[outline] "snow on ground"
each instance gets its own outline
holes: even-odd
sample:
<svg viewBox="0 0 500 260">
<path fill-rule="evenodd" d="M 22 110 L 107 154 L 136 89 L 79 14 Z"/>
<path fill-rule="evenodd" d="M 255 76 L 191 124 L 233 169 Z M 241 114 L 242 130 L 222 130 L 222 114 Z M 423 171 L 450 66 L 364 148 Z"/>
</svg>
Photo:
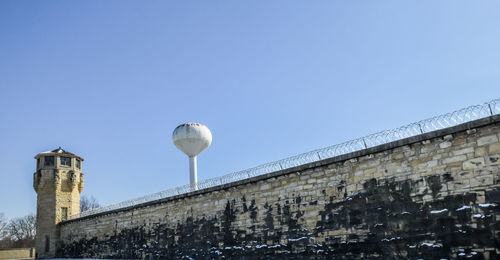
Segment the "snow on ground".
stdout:
<svg viewBox="0 0 500 260">
<path fill-rule="evenodd" d="M 447 209 L 442 209 L 440 210 L 436 210 L 429 212 L 432 214 L 437 214 L 441 213 L 446 212 L 449 210 Z"/>
</svg>

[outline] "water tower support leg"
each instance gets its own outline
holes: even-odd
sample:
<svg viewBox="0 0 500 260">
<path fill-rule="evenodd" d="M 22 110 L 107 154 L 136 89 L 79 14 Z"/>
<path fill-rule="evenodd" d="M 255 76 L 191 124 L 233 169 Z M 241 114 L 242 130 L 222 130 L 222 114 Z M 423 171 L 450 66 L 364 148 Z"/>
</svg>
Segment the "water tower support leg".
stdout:
<svg viewBox="0 0 500 260">
<path fill-rule="evenodd" d="M 198 190 L 197 179 L 197 161 L 196 156 L 192 156 L 194 157 L 189 157 L 190 175 L 190 181 L 191 187 L 194 187 L 194 190 Z"/>
</svg>

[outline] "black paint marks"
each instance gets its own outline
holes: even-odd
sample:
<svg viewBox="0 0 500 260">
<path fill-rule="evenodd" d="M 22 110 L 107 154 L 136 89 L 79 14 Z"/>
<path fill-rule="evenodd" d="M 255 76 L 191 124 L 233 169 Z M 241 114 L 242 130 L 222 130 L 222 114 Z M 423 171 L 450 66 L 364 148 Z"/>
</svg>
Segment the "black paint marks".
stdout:
<svg viewBox="0 0 500 260">
<path fill-rule="evenodd" d="M 500 188 L 478 193 L 471 192 L 445 196 L 440 193 L 442 187 L 453 179 L 447 174 L 442 176 L 430 176 L 420 180 L 395 181 L 388 179 L 378 180 L 372 179 L 365 182 L 363 191 L 339 201 L 333 196 L 322 195 L 312 199 L 298 193 L 285 197 L 277 198 L 258 205 L 253 198 L 249 203 L 245 197 L 228 200 L 224 208 L 217 215 L 189 216 L 182 222 L 176 223 L 168 214 L 158 223 L 144 223 L 134 227 L 118 230 L 106 237 L 82 239 L 59 245 L 58 256 L 63 257 L 176 259 L 341 259 L 443 259 L 495 259 L 500 242 L 494 233 L 500 226 L 495 220 L 500 208 Z M 315 210 L 319 216 L 314 227 L 309 229 L 304 225 L 306 213 Z M 434 199 L 422 203 L 421 196 L 412 196 L 422 184 L 429 188 L 423 190 Z M 250 226 L 244 227 L 246 222 L 240 219 L 249 219 Z M 345 188 L 335 187 L 342 194 Z M 485 252 L 475 249 L 487 249 Z"/>
<path fill-rule="evenodd" d="M 432 175 L 428 177 L 427 176 L 426 180 L 432 192 L 432 195 L 435 199 L 438 195 L 438 194 L 442 187 L 440 176 L 436 175 Z"/>
</svg>

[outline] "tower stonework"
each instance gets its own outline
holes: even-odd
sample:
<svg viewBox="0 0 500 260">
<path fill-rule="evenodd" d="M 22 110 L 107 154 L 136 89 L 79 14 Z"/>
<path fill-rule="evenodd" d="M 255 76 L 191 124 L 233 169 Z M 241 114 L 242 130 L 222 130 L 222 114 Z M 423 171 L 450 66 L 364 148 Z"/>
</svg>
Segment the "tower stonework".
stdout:
<svg viewBox="0 0 500 260">
<path fill-rule="evenodd" d="M 34 157 L 37 161 L 36 170 L 34 174 L 33 185 L 37 195 L 36 233 L 35 242 L 37 257 L 44 258 L 48 258 L 55 257 L 56 251 L 56 245 L 60 237 L 60 230 L 57 224 L 71 216 L 80 212 L 80 194 L 83 188 L 84 182 L 84 175 L 82 172 L 82 165 L 83 159 L 76 155 L 68 152 L 60 148 L 51 151 L 40 153 Z"/>
</svg>

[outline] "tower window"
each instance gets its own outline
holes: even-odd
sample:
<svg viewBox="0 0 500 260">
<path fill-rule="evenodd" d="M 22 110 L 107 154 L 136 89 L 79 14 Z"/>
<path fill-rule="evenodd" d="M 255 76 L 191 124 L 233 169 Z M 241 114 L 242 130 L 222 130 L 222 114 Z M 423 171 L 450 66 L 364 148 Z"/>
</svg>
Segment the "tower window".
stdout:
<svg viewBox="0 0 500 260">
<path fill-rule="evenodd" d="M 77 159 L 76 160 L 76 166 L 79 170 L 81 167 L 81 161 Z"/>
<path fill-rule="evenodd" d="M 61 214 L 62 220 L 66 220 L 68 217 L 68 208 L 66 207 L 62 207 L 61 210 Z"/>
<path fill-rule="evenodd" d="M 47 166 L 54 166 L 54 156 L 48 156 L 44 157 L 44 165 Z"/>
<path fill-rule="evenodd" d="M 37 170 L 40 166 L 40 158 L 38 158 L 37 161 Z"/>
<path fill-rule="evenodd" d="M 45 237 L 45 252 L 49 252 L 50 250 L 50 238 L 47 234 Z"/>
<path fill-rule="evenodd" d="M 69 157 L 60 157 L 61 163 L 61 165 L 71 166 L 71 158 Z"/>
</svg>

